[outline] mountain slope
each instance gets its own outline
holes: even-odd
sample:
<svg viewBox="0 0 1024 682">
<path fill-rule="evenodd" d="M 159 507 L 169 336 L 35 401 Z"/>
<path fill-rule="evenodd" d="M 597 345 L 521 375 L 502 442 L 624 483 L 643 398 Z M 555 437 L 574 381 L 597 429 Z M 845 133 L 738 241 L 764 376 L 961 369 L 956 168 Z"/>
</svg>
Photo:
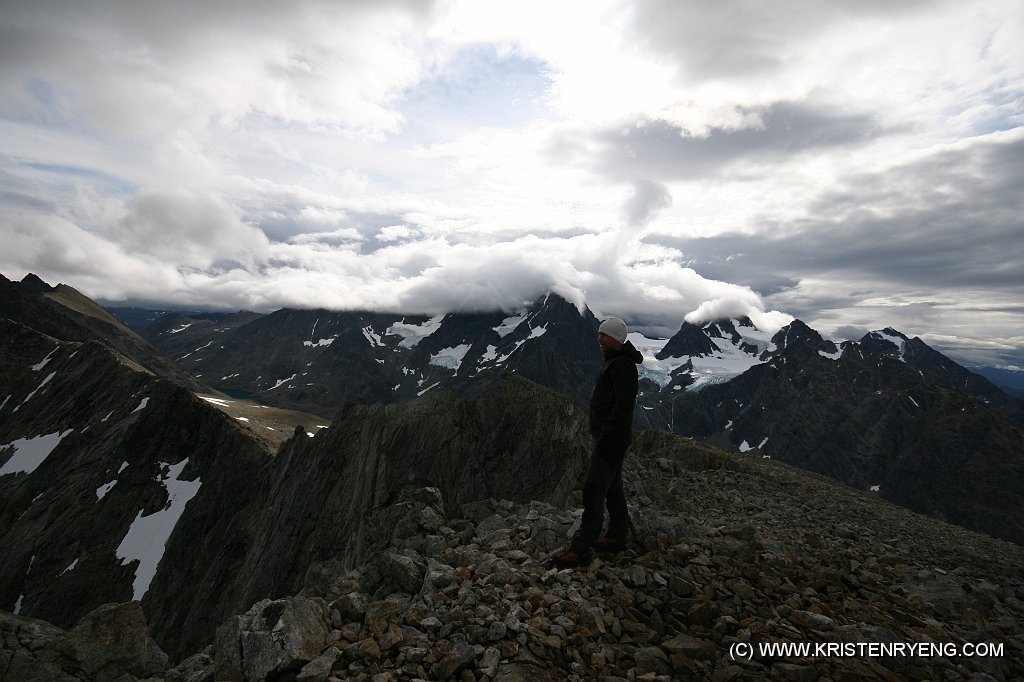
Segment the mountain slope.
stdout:
<svg viewBox="0 0 1024 682">
<path fill-rule="evenodd" d="M 861 490 L 875 490 L 884 498 L 924 513 L 1020 543 L 1024 540 L 1024 434 L 1012 421 L 975 399 L 939 385 L 908 364 L 856 344 L 847 345 L 839 359 L 824 356 L 816 346 L 797 341 L 767 362 L 724 384 L 712 386 L 675 403 L 676 430 L 822 473 Z"/>
<path fill-rule="evenodd" d="M 6 557 L 0 569 L 0 606 L 66 626 L 102 604 L 144 598 L 163 572 L 188 575 L 182 553 L 200 560 L 209 547 L 234 558 L 237 547 L 227 527 L 216 520 L 247 503 L 244 494 L 250 473 L 271 455 L 229 417 L 175 384 L 157 378 L 100 343 L 56 340 L 12 321 L 0 319 L 2 346 L 0 393 L 6 397 L 0 405 L 0 552 Z M 183 535 L 181 523 L 201 533 Z"/>
<path fill-rule="evenodd" d="M 375 313 L 284 309 L 252 320 L 243 316 L 216 323 L 177 316 L 158 321 L 144 330 L 148 338 L 187 369 L 221 390 L 274 405 L 313 412 L 329 418 L 351 398 L 386 403 L 415 397 L 440 388 L 451 388 L 470 395 L 512 372 L 560 391 L 579 403 L 585 403 L 602 358 L 595 342 L 598 323 L 588 309 L 582 313 L 559 296 L 550 295 L 515 313 L 459 313 L 428 318 Z"/>
<path fill-rule="evenodd" d="M 61 284 L 53 288 L 31 273 L 21 282 L 13 282 L 0 275 L 0 317 L 16 321 L 53 337 L 71 341 L 98 341 L 156 375 L 170 380 L 191 390 L 209 390 L 206 386 L 169 360 L 141 337 L 116 319 L 90 299 L 71 287 Z"/>
</svg>

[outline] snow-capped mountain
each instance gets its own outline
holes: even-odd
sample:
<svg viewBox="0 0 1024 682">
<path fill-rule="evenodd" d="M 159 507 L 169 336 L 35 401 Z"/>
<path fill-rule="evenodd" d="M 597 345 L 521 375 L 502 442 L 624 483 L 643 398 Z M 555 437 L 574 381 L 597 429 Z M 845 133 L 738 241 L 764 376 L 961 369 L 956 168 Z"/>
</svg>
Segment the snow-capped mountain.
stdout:
<svg viewBox="0 0 1024 682">
<path fill-rule="evenodd" d="M 836 352 L 818 334 L 798 321 L 773 336 L 776 349 L 764 355 L 767 360 L 729 381 L 686 393 L 663 408 L 674 431 L 757 456 L 775 458 L 820 473 L 918 511 L 1024 543 L 1024 434 L 1017 418 L 1020 406 L 981 377 L 977 377 L 917 339 L 910 339 L 892 329 L 869 333 L 861 341 L 844 343 Z"/>
<path fill-rule="evenodd" d="M 168 315 L 144 330 L 144 335 L 186 369 L 220 390 L 236 395 L 251 396 L 269 404 L 315 412 L 329 418 L 349 399 L 388 403 L 420 396 L 432 390 L 451 388 L 472 393 L 506 373 L 515 373 L 553 388 L 582 403 L 588 399 L 591 382 L 602 360 L 596 342 L 598 322 L 587 308 L 582 311 L 552 293 L 516 312 L 456 313 L 431 317 L 365 312 L 333 312 L 322 310 L 281 310 L 261 317 L 250 313 L 215 321 Z"/>
<path fill-rule="evenodd" d="M 636 332 L 628 337 L 646 358 L 640 369 L 641 376 L 670 391 L 686 390 L 699 390 L 708 385 L 727 381 L 763 361 L 761 355 L 772 352 L 775 347 L 770 333 L 760 330 L 746 317 L 734 320 L 730 319 L 714 321 L 699 325 L 684 322 L 676 335 L 666 340 L 649 339 Z"/>
</svg>

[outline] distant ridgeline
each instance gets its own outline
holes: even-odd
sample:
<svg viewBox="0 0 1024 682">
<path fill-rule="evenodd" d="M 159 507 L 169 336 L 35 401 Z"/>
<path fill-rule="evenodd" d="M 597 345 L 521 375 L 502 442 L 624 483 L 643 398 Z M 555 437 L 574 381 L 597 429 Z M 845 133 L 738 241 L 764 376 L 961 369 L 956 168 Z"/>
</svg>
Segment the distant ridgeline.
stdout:
<svg viewBox="0 0 1024 682">
<path fill-rule="evenodd" d="M 664 429 L 760 457 L 770 457 L 815 471 L 920 512 L 1024 543 L 1024 467 L 1022 402 L 923 343 L 890 329 L 870 333 L 858 341 L 835 344 L 798 320 L 774 334 L 764 333 L 747 318 L 686 324 L 670 339 L 649 339 L 635 332 L 629 338 L 644 354 L 635 427 Z M 587 308 L 582 311 L 552 293 L 514 314 L 451 314 L 431 318 L 370 313 L 285 309 L 262 317 L 249 312 L 216 321 L 170 314 L 144 329 L 142 334 L 186 369 L 222 390 L 242 392 L 266 403 L 330 416 L 350 399 L 388 403 L 447 388 L 470 396 L 508 372 L 526 377 L 585 404 L 601 361 L 595 342 L 598 321 Z"/>
</svg>

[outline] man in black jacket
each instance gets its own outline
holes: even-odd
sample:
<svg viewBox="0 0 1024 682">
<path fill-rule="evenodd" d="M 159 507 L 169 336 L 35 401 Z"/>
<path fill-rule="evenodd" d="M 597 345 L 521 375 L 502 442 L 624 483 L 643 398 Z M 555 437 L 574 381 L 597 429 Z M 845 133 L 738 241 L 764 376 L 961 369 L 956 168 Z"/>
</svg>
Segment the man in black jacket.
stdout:
<svg viewBox="0 0 1024 682">
<path fill-rule="evenodd" d="M 555 558 L 554 563 L 560 567 L 573 567 L 590 564 L 593 549 L 614 552 L 624 550 L 629 521 L 621 474 L 624 455 L 632 439 L 632 421 L 638 388 L 638 366 L 644 357 L 627 339 L 627 328 L 622 318 L 610 317 L 599 326 L 598 342 L 604 355 L 604 364 L 597 378 L 590 404 L 590 429 L 593 440 L 592 456 L 588 473 L 582 492 L 584 507 L 581 526 L 573 536 L 567 551 Z M 610 516 L 607 535 L 599 539 L 603 524 L 603 509 L 606 504 Z"/>
</svg>

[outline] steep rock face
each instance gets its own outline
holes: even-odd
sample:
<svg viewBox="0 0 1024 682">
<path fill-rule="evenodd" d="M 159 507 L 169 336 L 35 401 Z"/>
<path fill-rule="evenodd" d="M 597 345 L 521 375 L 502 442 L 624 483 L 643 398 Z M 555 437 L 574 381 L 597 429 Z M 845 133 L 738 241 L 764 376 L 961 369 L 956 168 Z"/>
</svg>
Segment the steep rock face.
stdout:
<svg viewBox="0 0 1024 682">
<path fill-rule="evenodd" d="M 570 401 L 529 381 L 510 377 L 471 401 L 449 392 L 432 393 L 414 401 L 387 405 L 349 404 L 330 426 L 311 439 L 302 432 L 284 446 L 276 458 L 253 476 L 249 504 L 229 521 L 236 544 L 244 544 L 243 561 L 207 555 L 199 566 L 187 551 L 174 562 L 188 570 L 159 574 L 144 605 L 154 613 L 171 614 L 184 595 L 195 594 L 196 603 L 179 618 L 154 623 L 154 636 L 172 656 L 194 652 L 212 633 L 214 611 L 201 604 L 201 594 L 217 594 L 217 600 L 240 612 L 259 599 L 296 592 L 311 564 L 331 558 L 351 566 L 364 560 L 387 541 L 371 531 L 405 488 L 429 486 L 442 490 L 450 513 L 458 513 L 463 503 L 487 497 L 564 503 L 579 484 L 590 452 L 584 413 Z M 181 532 L 196 537 L 202 529 L 185 524 Z"/>
<path fill-rule="evenodd" d="M 247 503 L 248 481 L 270 454 L 237 426 L 236 422 L 175 384 L 158 379 L 99 343 L 58 341 L 10 321 L 0 319 L 0 395 L 7 396 L 0 406 L 0 553 L 6 558 L 0 567 L 0 607 L 67 627 L 101 604 L 143 599 L 151 616 L 173 622 L 175 612 L 189 609 L 190 600 L 207 601 L 209 597 L 187 581 L 213 550 L 227 563 L 238 560 L 234 531 L 221 522 Z M 165 571 L 186 578 L 169 612 L 152 611 L 147 603 Z M 211 609 L 218 622 L 228 613 Z"/>
<path fill-rule="evenodd" d="M 759 365 L 726 384 L 711 386 L 676 403 L 677 430 L 721 442 L 759 456 L 768 456 L 824 474 L 865 491 L 875 489 L 883 498 L 933 516 L 1020 543 L 1024 542 L 1024 433 L 1004 416 L 967 396 L 937 385 L 919 371 L 898 360 L 852 345 L 836 361 L 822 355 L 817 345 L 796 341 L 766 364 Z"/>
<path fill-rule="evenodd" d="M 11 281 L 0 275 L 0 317 L 14 320 L 43 333 L 68 341 L 97 341 L 144 367 L 151 372 L 192 390 L 205 390 L 205 386 L 169 360 L 149 343 L 94 302 L 71 287 L 61 284 L 53 288 L 34 275 L 29 275 L 20 283 Z"/>
<path fill-rule="evenodd" d="M 471 395 L 499 380 L 502 374 L 516 373 L 585 403 L 602 358 L 596 343 L 597 321 L 589 310 L 580 311 L 559 296 L 550 295 L 516 313 L 457 313 L 431 318 L 380 313 L 285 309 L 248 321 L 243 316 L 224 322 L 213 323 L 179 316 L 150 325 L 145 332 L 152 342 L 178 360 L 183 367 L 221 390 L 291 409 L 310 411 L 329 418 L 351 398 L 386 403 L 414 398 L 433 390 L 449 388 Z"/>
</svg>

